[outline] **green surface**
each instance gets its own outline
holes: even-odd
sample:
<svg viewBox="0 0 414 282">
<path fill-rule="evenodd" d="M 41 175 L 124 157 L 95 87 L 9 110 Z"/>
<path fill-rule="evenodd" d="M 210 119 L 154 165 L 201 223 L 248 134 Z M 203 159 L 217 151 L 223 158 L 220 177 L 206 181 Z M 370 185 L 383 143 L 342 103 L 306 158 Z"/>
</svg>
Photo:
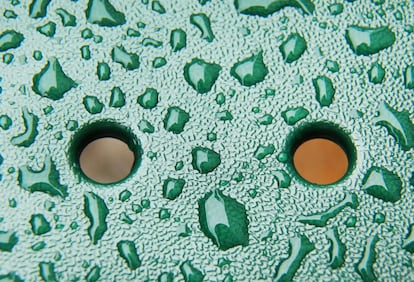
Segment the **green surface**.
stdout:
<svg viewBox="0 0 414 282">
<path fill-rule="evenodd" d="M 414 1 L 228 0 L 154 1 L 76 0 L 2 0 L 0 8 L 0 281 L 359 281 L 414 281 Z M 320 186 L 308 183 L 297 174 L 292 163 L 292 154 L 300 142 L 311 137 L 325 137 L 337 142 L 345 149 L 351 164 L 344 179 L 330 185 Z M 97 137 L 116 137 L 126 142 L 136 158 L 131 175 L 122 181 L 105 185 L 90 180 L 81 171 L 77 160 L 83 147 Z"/>
</svg>

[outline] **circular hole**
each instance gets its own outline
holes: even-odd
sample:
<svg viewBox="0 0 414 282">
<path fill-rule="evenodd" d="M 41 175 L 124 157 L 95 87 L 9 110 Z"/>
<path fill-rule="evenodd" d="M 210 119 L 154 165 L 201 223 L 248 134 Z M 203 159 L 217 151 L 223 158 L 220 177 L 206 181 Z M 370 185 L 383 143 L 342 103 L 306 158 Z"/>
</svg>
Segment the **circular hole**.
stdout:
<svg viewBox="0 0 414 282">
<path fill-rule="evenodd" d="M 138 167 L 140 163 L 142 155 L 140 144 L 134 135 L 125 127 L 111 121 L 100 121 L 83 127 L 74 135 L 69 152 L 70 161 L 75 171 L 79 173 L 87 179 L 100 184 L 111 184 L 119 182 L 125 179 L 133 173 Z"/>
<path fill-rule="evenodd" d="M 335 125 L 329 123 L 319 122 L 317 123 L 307 124 L 296 130 L 288 139 L 288 148 L 291 158 L 291 165 L 295 173 L 303 180 L 309 183 L 319 185 L 327 185 L 339 182 L 352 172 L 356 159 L 356 151 L 354 146 L 349 137 L 345 132 Z"/>
</svg>

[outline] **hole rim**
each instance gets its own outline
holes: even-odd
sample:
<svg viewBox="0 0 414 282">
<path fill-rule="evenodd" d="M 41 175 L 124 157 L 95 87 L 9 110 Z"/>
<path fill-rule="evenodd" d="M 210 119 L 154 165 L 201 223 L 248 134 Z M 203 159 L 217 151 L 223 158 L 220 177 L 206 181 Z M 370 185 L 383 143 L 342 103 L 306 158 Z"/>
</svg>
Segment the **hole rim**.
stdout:
<svg viewBox="0 0 414 282">
<path fill-rule="evenodd" d="M 325 121 L 318 121 L 314 122 L 307 122 L 294 129 L 287 137 L 285 145 L 285 152 L 287 152 L 289 157 L 288 162 L 289 171 L 303 184 L 313 187 L 322 188 L 329 188 L 342 182 L 349 178 L 355 168 L 357 161 L 357 151 L 353 141 L 352 142 L 351 133 L 333 122 Z M 345 152 L 348 160 L 348 166 L 344 175 L 338 180 L 334 182 L 326 184 L 319 184 L 311 182 L 302 177 L 296 169 L 293 160 L 294 154 L 300 145 L 301 145 L 307 141 L 318 138 L 323 138 L 335 143 Z"/>
<path fill-rule="evenodd" d="M 112 119 L 106 119 L 104 120 L 94 121 L 83 125 L 77 130 L 75 132 L 69 142 L 70 142 L 69 148 L 67 152 L 70 166 L 75 175 L 86 181 L 96 185 L 108 187 L 120 184 L 126 182 L 130 177 L 136 173 L 142 162 L 143 154 L 141 143 L 137 137 L 130 128 Z M 91 143 L 96 140 L 108 137 L 117 139 L 125 143 L 134 155 L 134 161 L 131 170 L 127 176 L 120 180 L 108 183 L 102 183 L 95 180 L 86 175 L 81 168 L 80 161 L 80 157 L 83 150 Z"/>
</svg>

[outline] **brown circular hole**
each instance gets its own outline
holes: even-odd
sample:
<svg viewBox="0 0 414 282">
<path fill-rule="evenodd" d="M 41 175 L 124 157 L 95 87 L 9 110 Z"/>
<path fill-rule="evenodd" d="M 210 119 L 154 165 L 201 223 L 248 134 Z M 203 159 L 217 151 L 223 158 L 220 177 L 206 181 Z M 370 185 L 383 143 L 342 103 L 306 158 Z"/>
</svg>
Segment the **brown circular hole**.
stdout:
<svg viewBox="0 0 414 282">
<path fill-rule="evenodd" d="M 314 184 L 325 185 L 334 183 L 342 179 L 346 175 L 349 166 L 349 162 L 347 154 L 343 148 L 333 141 L 323 138 L 312 138 L 314 139 L 309 139 L 300 144 L 296 149 L 293 156 L 293 165 L 298 174 L 305 180 Z"/>
<path fill-rule="evenodd" d="M 132 171 L 135 161 L 135 156 L 133 151 L 129 148 L 127 143 L 119 139 L 111 137 L 102 137 L 104 138 L 95 139 L 84 147 L 79 156 L 79 164 L 82 171 L 88 178 L 99 183 L 106 184 L 117 182 L 126 178 Z"/>
</svg>

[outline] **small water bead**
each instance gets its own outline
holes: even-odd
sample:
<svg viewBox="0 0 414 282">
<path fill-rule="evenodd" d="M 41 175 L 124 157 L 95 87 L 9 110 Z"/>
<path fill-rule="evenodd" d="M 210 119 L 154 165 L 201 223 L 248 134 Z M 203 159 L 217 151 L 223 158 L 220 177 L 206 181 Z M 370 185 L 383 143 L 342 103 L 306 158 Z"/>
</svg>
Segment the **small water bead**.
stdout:
<svg viewBox="0 0 414 282">
<path fill-rule="evenodd" d="M 105 81 L 110 79 L 111 73 L 110 68 L 108 64 L 104 62 L 99 62 L 97 68 L 97 75 L 99 80 L 101 81 Z"/>
<path fill-rule="evenodd" d="M 157 281 L 160 282 L 173 282 L 174 280 L 174 274 L 170 272 L 164 272 L 162 273 L 158 276 L 158 277 Z"/>
<path fill-rule="evenodd" d="M 56 24 L 53 22 L 50 21 L 45 24 L 36 28 L 37 31 L 42 34 L 48 37 L 54 37 L 56 30 Z"/>
<path fill-rule="evenodd" d="M 304 38 L 295 32 L 294 34 L 289 35 L 287 39 L 280 45 L 279 50 L 281 51 L 284 62 L 291 63 L 299 59 L 303 53 L 304 53 L 307 48 L 307 44 Z"/>
<path fill-rule="evenodd" d="M 96 265 L 89 271 L 85 278 L 86 281 L 89 282 L 95 282 L 99 280 L 100 276 L 101 269 L 100 267 Z"/>
<path fill-rule="evenodd" d="M 296 108 L 288 108 L 287 110 L 283 111 L 281 115 L 285 122 L 289 125 L 294 125 L 299 121 L 307 117 L 309 113 L 309 111 L 303 107 L 298 107 Z"/>
<path fill-rule="evenodd" d="M 339 64 L 335 61 L 330 60 L 326 60 L 326 61 L 325 65 L 328 70 L 333 73 L 335 73 L 339 71 Z"/>
<path fill-rule="evenodd" d="M 331 15 L 335 16 L 341 14 L 343 11 L 343 4 L 341 3 L 334 3 L 332 4 L 328 7 L 328 8 Z"/>
<path fill-rule="evenodd" d="M 165 14 L 166 12 L 165 8 L 164 7 L 158 0 L 153 0 L 155 1 L 152 1 L 151 5 L 151 9 L 156 12 L 160 14 Z"/>
<path fill-rule="evenodd" d="M 111 107 L 117 108 L 121 108 L 126 104 L 125 95 L 120 88 L 121 87 L 113 87 L 111 91 L 111 95 L 109 105 Z"/>
<path fill-rule="evenodd" d="M 38 134 L 37 125 L 38 127 L 39 118 L 35 115 L 33 113 L 29 112 L 27 108 L 23 108 L 23 118 L 25 130 L 24 132 L 18 135 L 11 138 L 11 143 L 16 146 L 23 147 L 29 147 L 34 143 L 36 138 Z"/>
<path fill-rule="evenodd" d="M 239 81 L 242 85 L 247 86 L 252 86 L 264 80 L 264 79 L 268 73 L 268 70 L 266 66 L 263 61 L 263 53 L 262 51 L 257 54 L 242 60 L 232 66 L 230 74 Z"/>
<path fill-rule="evenodd" d="M 91 114 L 96 114 L 101 113 L 104 107 L 104 104 L 100 102 L 98 98 L 94 96 L 85 96 L 83 99 L 83 104 L 86 110 Z"/>
<path fill-rule="evenodd" d="M 187 36 L 184 30 L 180 29 L 175 29 L 171 31 L 170 38 L 170 45 L 172 49 L 173 52 L 177 52 L 186 47 Z"/>
<path fill-rule="evenodd" d="M 375 63 L 371 65 L 371 67 L 368 72 L 368 77 L 370 82 L 376 84 L 381 84 L 385 76 L 385 71 L 381 64 L 377 63 Z"/>
<path fill-rule="evenodd" d="M 34 251 L 39 251 L 45 248 L 46 247 L 46 243 L 43 241 L 39 241 L 41 242 L 38 242 L 32 245 L 31 248 Z"/>
<path fill-rule="evenodd" d="M 316 98 L 321 107 L 328 106 L 330 106 L 333 101 L 333 100 L 335 93 L 335 89 L 331 80 L 331 79 L 325 76 L 318 76 L 318 77 L 312 80 L 313 85 L 315 89 L 316 94 Z"/>
<path fill-rule="evenodd" d="M 78 122 L 74 120 L 69 120 L 66 124 L 66 129 L 70 131 L 73 131 L 77 129 L 78 127 Z"/>
<path fill-rule="evenodd" d="M 171 215 L 168 209 L 162 208 L 161 208 L 159 212 L 159 219 L 163 220 L 168 219 L 169 219 Z"/>
<path fill-rule="evenodd" d="M 156 40 L 152 38 L 148 38 L 148 37 L 143 39 L 142 44 L 144 47 L 151 46 L 157 48 L 161 47 L 164 44 L 160 41 Z"/>
<path fill-rule="evenodd" d="M 5 115 L 1 115 L 0 118 L 0 128 L 4 130 L 9 130 L 12 125 L 12 120 L 9 116 Z"/>
<path fill-rule="evenodd" d="M 166 59 L 163 57 L 157 57 L 153 60 L 152 65 L 155 69 L 160 68 L 166 65 L 167 63 Z"/>
<path fill-rule="evenodd" d="M 272 173 L 272 174 L 276 180 L 279 188 L 287 188 L 290 186 L 291 182 L 291 176 L 284 170 L 277 170 Z"/>
<path fill-rule="evenodd" d="M 270 145 L 259 145 L 255 151 L 254 153 L 254 157 L 259 160 L 261 160 L 270 155 L 274 153 L 275 149 L 274 145 L 272 144 L 268 144 Z"/>
<path fill-rule="evenodd" d="M 163 197 L 172 200 L 176 199 L 182 192 L 183 189 L 186 183 L 184 179 L 181 179 L 169 178 L 164 181 L 163 186 Z"/>
<path fill-rule="evenodd" d="M 3 14 L 4 17 L 8 19 L 15 19 L 17 18 L 17 14 L 14 11 L 10 10 L 5 10 Z"/>
<path fill-rule="evenodd" d="M 41 235 L 51 231 L 51 227 L 49 222 L 46 219 L 43 214 L 34 214 L 33 216 L 32 214 L 30 221 L 32 232 L 36 235 Z"/>
<path fill-rule="evenodd" d="M 212 88 L 218 77 L 222 67 L 217 64 L 205 62 L 205 61 L 197 58 L 193 58 L 191 62 L 186 64 L 184 68 L 184 78 L 197 92 L 201 94 L 209 92 Z"/>
<path fill-rule="evenodd" d="M 10 49 L 18 48 L 24 40 L 25 39 L 24 35 L 16 31 L 12 30 L 6 30 L 0 34 L 0 52 L 6 51 Z"/>
<path fill-rule="evenodd" d="M 175 134 L 179 134 L 183 132 L 186 124 L 189 120 L 190 119 L 190 115 L 185 111 L 178 107 L 169 107 L 166 115 L 163 121 L 165 130 L 171 132 Z"/>
<path fill-rule="evenodd" d="M 122 212 L 121 214 L 120 212 L 119 218 L 121 221 L 125 223 L 130 225 L 134 223 L 132 222 L 134 222 L 130 216 L 128 216 L 126 212 Z"/>
<path fill-rule="evenodd" d="M 340 239 L 337 227 L 333 227 L 328 229 L 327 234 L 328 241 L 330 242 L 329 251 L 329 260 L 328 264 L 334 269 L 336 269 L 340 267 L 344 264 L 345 260 L 345 254 L 347 249 L 346 246 Z"/>
<path fill-rule="evenodd" d="M 90 60 L 91 58 L 91 54 L 90 50 L 89 45 L 85 45 L 80 48 L 81 53 L 81 57 L 86 60 Z"/>
<path fill-rule="evenodd" d="M 414 65 L 410 65 L 406 67 L 404 71 L 404 82 L 406 89 L 414 89 Z"/>
<path fill-rule="evenodd" d="M 194 267 L 191 261 L 187 260 L 180 265 L 180 270 L 183 276 L 185 282 L 201 282 L 203 281 L 205 276 L 198 268 Z"/>
<path fill-rule="evenodd" d="M 3 63 L 7 64 L 7 65 L 12 63 L 14 59 L 14 55 L 10 53 L 7 53 L 3 55 Z"/>
<path fill-rule="evenodd" d="M 86 28 L 82 30 L 81 33 L 81 37 L 84 39 L 89 39 L 93 38 L 94 35 L 93 34 L 91 29 L 87 28 Z"/>
<path fill-rule="evenodd" d="M 59 9 L 56 9 L 56 14 L 58 14 L 61 19 L 63 27 L 72 27 L 76 26 L 76 17 L 65 10 L 61 8 L 57 8 Z"/>
<path fill-rule="evenodd" d="M 409 227 L 409 229 L 407 235 L 406 235 L 402 245 L 403 249 L 404 249 L 412 254 L 414 253 L 414 224 L 411 224 Z"/>
<path fill-rule="evenodd" d="M 203 147 L 196 147 L 192 149 L 192 165 L 194 169 L 203 174 L 206 174 L 211 172 L 218 167 L 221 163 L 221 159 L 220 154 L 210 149 Z"/>
<path fill-rule="evenodd" d="M 16 244 L 18 243 L 19 239 L 16 234 L 16 232 L 8 231 L 1 231 L 0 229 L 0 250 L 4 252 L 12 252 L 13 249 Z"/>
<path fill-rule="evenodd" d="M 190 23 L 196 26 L 201 32 L 201 38 L 207 41 L 207 42 L 211 42 L 213 41 L 215 37 L 211 28 L 210 19 L 203 13 L 199 13 L 197 14 L 192 14 L 190 17 Z"/>
<path fill-rule="evenodd" d="M 229 121 L 233 120 L 233 116 L 232 115 L 228 110 L 224 110 L 224 111 L 217 112 L 215 116 L 216 116 L 216 118 L 222 121 Z"/>
<path fill-rule="evenodd" d="M 139 96 L 138 95 L 137 101 L 139 105 L 145 109 L 152 109 L 157 106 L 158 102 L 158 99 L 159 95 L 157 90 L 153 88 L 146 88 L 145 92 Z"/>
</svg>

